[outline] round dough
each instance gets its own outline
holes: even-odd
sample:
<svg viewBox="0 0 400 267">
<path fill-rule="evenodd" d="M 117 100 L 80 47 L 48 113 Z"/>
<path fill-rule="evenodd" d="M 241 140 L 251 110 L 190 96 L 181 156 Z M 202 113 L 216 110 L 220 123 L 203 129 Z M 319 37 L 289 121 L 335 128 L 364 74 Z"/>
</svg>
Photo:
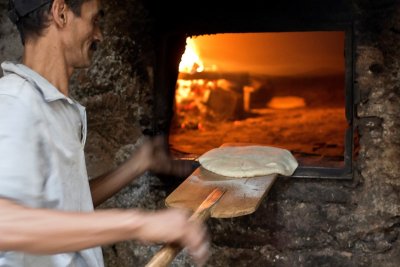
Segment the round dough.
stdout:
<svg viewBox="0 0 400 267">
<path fill-rule="evenodd" d="M 199 159 L 200 164 L 206 169 L 212 172 L 225 176 L 239 178 L 261 176 L 272 174 L 274 173 L 288 176 L 292 175 L 295 170 L 298 166 L 298 162 L 288 150 L 279 148 L 264 146 L 255 146 L 228 146 L 216 148 L 209 151 L 200 156 Z"/>
</svg>

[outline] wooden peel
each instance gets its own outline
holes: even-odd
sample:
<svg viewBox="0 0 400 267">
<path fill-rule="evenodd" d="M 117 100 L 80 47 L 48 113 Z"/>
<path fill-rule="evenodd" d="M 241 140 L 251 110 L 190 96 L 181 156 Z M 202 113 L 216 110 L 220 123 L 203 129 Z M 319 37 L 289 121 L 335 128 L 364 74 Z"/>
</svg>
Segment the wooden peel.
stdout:
<svg viewBox="0 0 400 267">
<path fill-rule="evenodd" d="M 223 198 L 211 211 L 211 217 L 216 218 L 231 218 L 250 214 L 257 210 L 257 209 L 277 178 L 277 174 L 247 178 L 231 178 L 219 175 L 209 171 L 202 167 L 199 167 L 181 184 L 167 197 L 165 202 L 167 207 L 182 208 L 195 210 L 207 196 L 208 193 L 214 188 L 224 188 L 226 191 Z"/>
<path fill-rule="evenodd" d="M 196 210 L 192 215 L 189 220 L 196 220 L 203 221 L 207 219 L 210 215 L 212 209 L 215 205 L 221 198 L 225 192 L 219 188 L 215 188 L 207 197 Z M 163 247 L 159 252 L 155 254 L 150 262 L 145 267 L 161 267 L 168 266 L 174 259 L 181 250 L 182 249 L 179 245 L 169 244 Z"/>
<path fill-rule="evenodd" d="M 277 178 L 277 174 L 247 178 L 232 178 L 224 176 L 211 172 L 200 166 L 181 184 L 166 198 L 165 202 L 167 207 L 182 208 L 191 210 L 197 212 L 197 207 L 201 206 L 204 200 L 208 198 L 210 192 L 217 188 L 225 191 L 223 198 L 219 200 L 217 205 L 213 204 L 212 209 L 207 209 L 208 215 L 202 218 L 204 220 L 209 217 L 220 218 L 228 218 L 246 215 L 253 213 L 257 209 Z M 145 267 L 156 267 L 167 266 L 174 258 L 177 254 L 165 253 L 169 255 L 167 265 L 155 264 L 153 260 Z M 226 144 L 222 146 L 243 145 L 247 144 Z"/>
</svg>

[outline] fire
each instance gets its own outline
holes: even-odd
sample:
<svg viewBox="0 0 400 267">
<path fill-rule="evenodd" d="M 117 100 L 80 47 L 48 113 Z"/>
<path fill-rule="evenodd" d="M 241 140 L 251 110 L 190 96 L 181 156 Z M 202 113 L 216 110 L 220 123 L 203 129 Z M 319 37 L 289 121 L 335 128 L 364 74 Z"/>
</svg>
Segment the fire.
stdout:
<svg viewBox="0 0 400 267">
<path fill-rule="evenodd" d="M 175 97 L 176 118 L 178 127 L 182 129 L 191 129 L 204 130 L 205 126 L 204 122 L 207 115 L 207 108 L 206 104 L 210 95 L 210 91 L 215 89 L 217 86 L 217 80 L 202 79 L 196 78 L 189 79 L 182 77 L 185 75 L 180 75 L 177 81 Z M 184 74 L 191 76 L 206 70 L 204 64 L 200 58 L 199 52 L 193 39 L 189 37 L 186 40 L 186 48 L 179 65 L 179 70 L 180 74 Z M 218 68 L 214 65 L 210 66 L 206 71 L 214 71 Z"/>
<path fill-rule="evenodd" d="M 179 65 L 179 72 L 184 73 L 190 73 L 201 72 L 204 70 L 204 66 L 202 61 L 200 59 L 198 51 L 194 41 L 192 38 L 188 37 L 186 40 L 186 49 L 183 55 L 182 56 L 181 61 Z"/>
</svg>

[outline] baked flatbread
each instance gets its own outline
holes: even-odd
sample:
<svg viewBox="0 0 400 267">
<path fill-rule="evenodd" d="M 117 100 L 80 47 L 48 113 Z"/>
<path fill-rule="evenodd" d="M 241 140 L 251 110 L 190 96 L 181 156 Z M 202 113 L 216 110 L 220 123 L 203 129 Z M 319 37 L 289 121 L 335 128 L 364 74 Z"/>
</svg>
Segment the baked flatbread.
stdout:
<svg viewBox="0 0 400 267">
<path fill-rule="evenodd" d="M 205 169 L 223 176 L 239 178 L 261 176 L 272 174 L 280 174 L 286 176 L 291 176 L 298 166 L 298 163 L 291 153 L 291 152 L 285 149 L 277 148 L 273 147 L 252 145 L 253 146 L 226 146 L 213 149 L 205 153 L 199 157 L 199 162 Z"/>
</svg>

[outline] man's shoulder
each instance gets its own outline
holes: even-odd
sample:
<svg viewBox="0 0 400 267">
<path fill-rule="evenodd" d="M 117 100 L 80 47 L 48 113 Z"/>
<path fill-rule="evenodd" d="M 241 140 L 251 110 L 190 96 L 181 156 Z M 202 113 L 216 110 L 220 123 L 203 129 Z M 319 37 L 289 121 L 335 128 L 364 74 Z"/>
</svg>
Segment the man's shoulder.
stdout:
<svg viewBox="0 0 400 267">
<path fill-rule="evenodd" d="M 0 121 L 4 122 L 8 118 L 12 118 L 14 122 L 17 121 L 23 121 L 29 124 L 35 121 L 38 115 L 37 110 L 38 97 L 35 92 L 36 90 L 29 82 L 15 74 L 8 74 L 0 79 L 0 113 L 2 113 L 0 116 Z M 3 123 L 1 127 L 4 127 Z"/>
<path fill-rule="evenodd" d="M 0 95 L 8 96 L 23 100 L 28 100 L 34 98 L 32 97 L 37 97 L 36 89 L 32 84 L 22 77 L 16 74 L 9 74 L 0 78 Z"/>
</svg>

